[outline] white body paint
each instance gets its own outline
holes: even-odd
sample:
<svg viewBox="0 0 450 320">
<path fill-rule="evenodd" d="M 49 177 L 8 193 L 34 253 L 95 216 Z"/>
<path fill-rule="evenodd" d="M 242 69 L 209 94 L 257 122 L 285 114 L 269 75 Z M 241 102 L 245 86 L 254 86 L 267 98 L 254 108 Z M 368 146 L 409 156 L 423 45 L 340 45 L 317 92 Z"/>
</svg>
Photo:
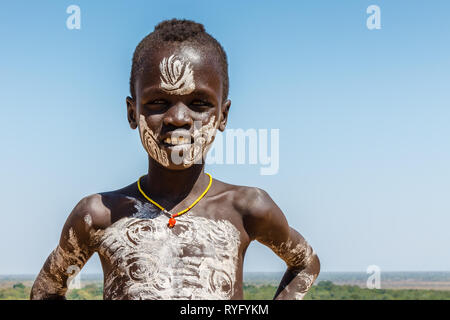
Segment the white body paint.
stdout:
<svg viewBox="0 0 450 320">
<path fill-rule="evenodd" d="M 277 246 L 271 243 L 268 245 L 276 254 L 284 259 L 289 266 L 309 265 L 311 261 L 315 254 L 314 250 L 309 246 L 298 244 L 294 246 L 292 241 L 289 240 Z M 316 276 L 307 272 L 301 271 L 292 281 L 292 283 L 295 283 L 295 291 L 291 298 L 297 300 L 302 300 L 307 293 L 309 289 L 313 284 L 315 280 Z M 289 286 L 284 288 L 287 294 L 290 291 Z"/>
<path fill-rule="evenodd" d="M 313 284 L 315 280 L 315 276 L 311 274 L 306 273 L 302 273 L 296 276 L 298 277 L 294 280 L 298 283 L 299 291 L 294 293 L 294 299 L 297 300 L 302 300 L 307 293 L 309 289 Z"/>
<path fill-rule="evenodd" d="M 98 249 L 99 255 L 113 266 L 112 270 L 109 274 L 105 274 L 104 293 L 104 299 L 228 299 L 234 294 L 238 261 L 238 255 L 240 242 L 239 231 L 228 221 L 222 220 L 218 221 L 186 214 L 177 218 L 177 232 L 167 227 L 168 217 L 156 210 L 151 204 L 138 202 L 136 206 L 138 211 L 132 218 L 122 218 L 106 229 L 99 238 Z"/>
<path fill-rule="evenodd" d="M 90 229 L 92 226 L 92 217 L 88 214 L 86 214 L 83 219 L 85 223 L 85 229 L 86 231 L 90 230 Z"/>
<path fill-rule="evenodd" d="M 166 167 L 170 164 L 168 159 L 167 152 L 161 149 L 157 141 L 156 136 L 153 132 L 148 126 L 144 115 L 141 114 L 139 120 L 139 127 L 141 140 L 143 145 L 145 149 L 152 158 L 156 161 L 162 165 Z"/>
<path fill-rule="evenodd" d="M 160 78 L 161 82 L 160 87 L 168 93 L 170 94 L 185 95 L 190 93 L 195 90 L 194 74 L 191 63 L 181 59 L 175 55 L 172 55 L 168 58 L 164 57 L 159 66 L 161 74 Z"/>
<path fill-rule="evenodd" d="M 65 250 L 59 245 L 53 250 L 49 257 L 49 261 L 48 268 L 43 268 L 39 274 L 39 281 L 36 281 L 33 286 L 33 299 L 42 299 L 51 294 L 62 296 L 64 296 L 68 288 L 70 280 L 76 276 L 88 259 L 88 253 L 79 246 L 79 242 L 73 228 L 69 228 L 67 238 L 67 249 Z M 88 223 L 85 218 L 85 223 Z"/>
</svg>

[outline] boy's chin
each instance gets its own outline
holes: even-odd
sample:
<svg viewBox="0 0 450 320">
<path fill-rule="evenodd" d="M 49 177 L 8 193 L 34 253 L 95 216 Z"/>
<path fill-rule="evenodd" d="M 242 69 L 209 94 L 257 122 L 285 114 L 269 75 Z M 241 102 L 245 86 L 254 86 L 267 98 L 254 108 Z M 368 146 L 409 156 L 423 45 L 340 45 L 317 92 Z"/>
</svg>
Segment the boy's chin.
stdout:
<svg viewBox="0 0 450 320">
<path fill-rule="evenodd" d="M 194 166 L 201 166 L 205 164 L 204 158 L 203 160 L 201 156 L 194 160 L 192 159 L 185 159 L 179 158 L 173 159 L 169 158 L 169 167 L 173 170 L 184 170 L 190 168 Z"/>
<path fill-rule="evenodd" d="M 202 155 L 204 151 L 203 149 L 197 149 L 196 152 L 192 152 L 192 146 L 183 146 L 179 148 L 175 147 L 173 148 L 167 149 L 167 154 L 169 165 L 167 168 L 173 170 L 184 170 L 190 168 L 194 166 L 201 166 L 205 164 L 205 160 L 203 159 Z"/>
<path fill-rule="evenodd" d="M 166 167 L 166 169 L 170 170 L 179 171 L 186 170 L 191 168 L 195 166 L 201 166 L 202 164 L 203 163 L 199 163 L 185 164 L 180 164 L 170 163 L 169 166 Z"/>
<path fill-rule="evenodd" d="M 194 162 L 192 159 L 189 159 L 177 158 L 173 160 L 169 155 L 167 165 L 165 165 L 161 163 L 155 159 L 153 159 L 166 169 L 170 170 L 179 171 L 185 170 L 191 168 L 195 166 L 202 166 L 205 164 L 205 160 L 200 157 L 200 159 L 196 159 Z"/>
<path fill-rule="evenodd" d="M 161 151 L 152 153 L 147 152 L 152 160 L 153 160 L 166 169 L 179 171 L 188 169 L 194 166 L 203 166 L 205 162 L 206 155 L 209 148 L 196 148 L 194 152 L 192 145 L 183 145 L 181 146 L 176 146 L 170 147 L 164 146 L 159 149 Z"/>
</svg>

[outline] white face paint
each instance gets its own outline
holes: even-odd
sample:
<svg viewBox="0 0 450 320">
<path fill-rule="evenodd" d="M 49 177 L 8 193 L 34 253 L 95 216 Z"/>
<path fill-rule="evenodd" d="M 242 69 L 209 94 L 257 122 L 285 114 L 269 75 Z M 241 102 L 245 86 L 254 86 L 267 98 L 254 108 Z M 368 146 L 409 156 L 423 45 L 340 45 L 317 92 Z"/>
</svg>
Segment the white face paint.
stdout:
<svg viewBox="0 0 450 320">
<path fill-rule="evenodd" d="M 192 166 L 194 164 L 201 164 L 211 146 L 217 130 L 217 124 L 215 121 L 216 117 L 212 116 L 207 124 L 197 129 L 194 123 L 193 143 L 177 146 L 171 156 L 172 162 L 178 165 L 182 163 L 185 168 Z M 152 158 L 163 166 L 167 167 L 169 163 L 168 155 L 166 151 L 159 147 L 156 136 L 148 126 L 144 115 L 140 115 L 139 122 L 139 130 L 142 143 L 145 149 Z M 177 138 L 177 134 L 175 133 L 172 138 Z"/>
<path fill-rule="evenodd" d="M 212 116 L 209 122 L 204 126 L 203 126 L 198 130 L 194 130 L 194 142 L 191 148 L 191 152 L 189 153 L 189 157 L 185 160 L 184 165 L 189 166 L 195 163 L 201 163 L 206 156 L 206 154 L 211 146 L 212 141 L 215 136 L 217 129 L 217 124 L 215 121 L 215 116 Z"/>
<path fill-rule="evenodd" d="M 138 212 L 131 218 L 123 218 L 104 230 L 104 234 L 99 239 L 99 248 L 98 253 L 114 267 L 109 274 L 105 274 L 104 293 L 104 299 L 230 299 L 234 294 L 238 265 L 238 255 L 240 243 L 240 233 L 229 221 L 221 220 L 214 220 L 187 214 L 177 218 L 177 232 L 167 227 L 168 217 L 154 210 L 154 206 L 137 202 L 136 208 Z"/>
<path fill-rule="evenodd" d="M 141 113 L 139 120 L 139 128 L 141 140 L 143 145 L 145 149 L 152 158 L 156 161 L 162 165 L 166 167 L 170 164 L 168 159 L 167 152 L 161 149 L 157 141 L 156 136 L 153 132 L 148 126 L 145 117 Z"/>
<path fill-rule="evenodd" d="M 196 122 L 194 123 L 193 144 L 188 144 L 180 145 L 171 155 L 171 159 L 173 163 L 178 164 L 182 163 L 185 168 L 192 166 L 194 164 L 202 164 L 210 147 L 211 147 L 213 140 L 217 130 L 217 124 L 215 121 L 216 116 L 212 116 L 207 124 L 198 128 Z M 178 139 L 174 133 L 175 139 Z"/>
<path fill-rule="evenodd" d="M 159 66 L 161 74 L 160 77 L 161 81 L 160 86 L 166 93 L 182 95 L 189 94 L 195 90 L 194 73 L 191 63 L 186 59 L 182 59 L 173 54 L 168 58 L 164 57 Z M 171 154 L 171 159 L 174 164 L 178 165 L 182 164 L 186 168 L 196 164 L 201 164 L 206 156 L 206 154 L 210 147 L 217 130 L 217 124 L 215 121 L 216 117 L 212 116 L 207 124 L 198 129 L 194 123 L 193 143 L 180 145 L 176 146 Z M 160 148 L 154 133 L 148 126 L 144 116 L 140 114 L 139 123 L 139 127 L 141 140 L 145 149 L 153 159 L 165 167 L 169 166 L 169 161 L 167 152 Z M 186 48 L 183 52 L 194 60 L 198 58 L 197 54 Z M 177 139 L 176 132 L 172 138 Z"/>
<path fill-rule="evenodd" d="M 175 55 L 172 55 L 168 58 L 164 57 L 159 66 L 161 74 L 160 78 L 161 80 L 160 87 L 165 91 L 170 94 L 185 95 L 190 93 L 195 90 L 194 74 L 192 66 L 190 62 L 182 59 Z"/>
</svg>

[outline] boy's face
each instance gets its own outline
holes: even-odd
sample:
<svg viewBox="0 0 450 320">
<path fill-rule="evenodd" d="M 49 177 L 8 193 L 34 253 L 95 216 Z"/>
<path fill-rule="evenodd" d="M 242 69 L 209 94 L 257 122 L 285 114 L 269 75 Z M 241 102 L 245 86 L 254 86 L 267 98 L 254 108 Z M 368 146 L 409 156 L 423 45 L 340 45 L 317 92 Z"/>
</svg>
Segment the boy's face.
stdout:
<svg viewBox="0 0 450 320">
<path fill-rule="evenodd" d="M 215 60 L 211 50 L 186 45 L 182 46 L 171 46 L 167 45 L 150 56 L 144 65 L 144 70 L 136 81 L 135 86 L 135 100 L 127 96 L 127 109 L 130 126 L 134 129 L 138 127 L 142 143 L 149 155 L 162 166 L 172 170 L 179 170 L 188 168 L 195 164 L 202 164 L 213 141 L 217 130 L 224 131 L 226 124 L 228 111 L 231 104 L 230 100 L 223 101 L 222 94 L 223 83 L 219 64 Z"/>
</svg>

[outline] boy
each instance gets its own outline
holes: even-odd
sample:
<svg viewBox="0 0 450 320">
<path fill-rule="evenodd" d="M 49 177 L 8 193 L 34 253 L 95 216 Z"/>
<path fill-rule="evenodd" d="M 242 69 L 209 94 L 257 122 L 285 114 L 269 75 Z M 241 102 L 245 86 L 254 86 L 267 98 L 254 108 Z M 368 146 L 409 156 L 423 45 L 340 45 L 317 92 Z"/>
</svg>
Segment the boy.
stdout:
<svg viewBox="0 0 450 320">
<path fill-rule="evenodd" d="M 231 102 L 228 98 L 228 67 L 226 55 L 220 44 L 204 30 L 203 25 L 191 21 L 174 19 L 159 23 L 153 32 L 141 41 L 134 52 L 130 82 L 131 97 L 126 98 L 128 121 L 132 129 L 138 128 L 142 143 L 149 156 L 148 173 L 136 182 L 119 190 L 91 195 L 81 200 L 72 211 L 63 228 L 59 244 L 47 259 L 32 288 L 31 299 L 65 299 L 68 278 L 74 268 L 80 270 L 95 251 L 99 254 L 104 274 L 104 299 L 243 299 L 243 261 L 246 250 L 252 240 L 257 240 L 272 249 L 287 265 L 287 270 L 275 295 L 275 299 L 301 299 L 317 277 L 320 267 L 317 256 L 299 233 L 289 227 L 284 215 L 266 192 L 257 188 L 230 185 L 214 179 L 204 172 L 204 160 L 217 130 L 224 131 Z"/>
</svg>

